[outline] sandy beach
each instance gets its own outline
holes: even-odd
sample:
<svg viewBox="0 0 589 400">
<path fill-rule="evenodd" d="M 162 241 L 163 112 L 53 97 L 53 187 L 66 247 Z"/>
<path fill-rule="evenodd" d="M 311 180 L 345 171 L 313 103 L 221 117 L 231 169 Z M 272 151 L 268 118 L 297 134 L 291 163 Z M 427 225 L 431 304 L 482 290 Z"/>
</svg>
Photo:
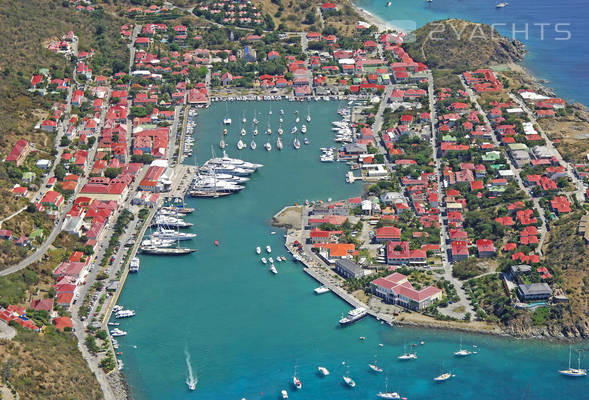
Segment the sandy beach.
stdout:
<svg viewBox="0 0 589 400">
<path fill-rule="evenodd" d="M 350 4 L 363 19 L 367 22 L 371 24 L 376 26 L 380 32 L 391 30 L 392 31 L 403 32 L 407 32 L 407 30 L 403 29 L 383 20 L 383 19 L 356 5 L 354 1 L 350 0 Z"/>
</svg>

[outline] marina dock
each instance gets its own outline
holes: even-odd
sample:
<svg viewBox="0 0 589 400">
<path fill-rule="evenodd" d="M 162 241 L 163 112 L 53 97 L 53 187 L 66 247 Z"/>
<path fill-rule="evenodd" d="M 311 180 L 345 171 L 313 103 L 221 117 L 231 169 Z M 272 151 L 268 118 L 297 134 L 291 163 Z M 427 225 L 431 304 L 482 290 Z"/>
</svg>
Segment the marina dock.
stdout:
<svg viewBox="0 0 589 400">
<path fill-rule="evenodd" d="M 373 310 L 367 305 L 349 293 L 340 285 L 336 283 L 339 276 L 329 268 L 322 266 L 320 262 L 312 259 L 311 257 L 305 254 L 301 255 L 295 248 L 294 243 L 297 239 L 300 243 L 304 243 L 298 235 L 299 231 L 289 229 L 286 236 L 285 246 L 289 253 L 298 255 L 298 259 L 304 266 L 304 272 L 320 283 L 351 306 L 355 308 L 363 307 L 367 309 L 369 315 L 390 325 L 394 324 L 394 317 L 390 315 L 378 313 Z"/>
</svg>

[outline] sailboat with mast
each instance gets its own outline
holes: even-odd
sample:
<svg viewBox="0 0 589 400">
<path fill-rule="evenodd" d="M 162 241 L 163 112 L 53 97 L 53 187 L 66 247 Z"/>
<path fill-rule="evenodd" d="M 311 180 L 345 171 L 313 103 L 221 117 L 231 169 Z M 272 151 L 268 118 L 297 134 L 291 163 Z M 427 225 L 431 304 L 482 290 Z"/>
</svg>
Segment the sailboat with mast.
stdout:
<svg viewBox="0 0 589 400">
<path fill-rule="evenodd" d="M 443 362 L 440 367 L 440 375 L 434 378 L 434 381 L 437 382 L 443 382 L 455 376 L 456 375 L 454 375 L 447 371 L 445 372 L 443 372 Z"/>
<path fill-rule="evenodd" d="M 308 123 L 311 122 L 310 108 L 308 105 L 307 109 L 307 113 L 306 120 Z"/>
<path fill-rule="evenodd" d="M 197 383 L 198 385 L 198 380 L 197 376 L 193 373 L 193 370 L 190 361 L 190 355 L 186 349 L 185 351 L 187 368 L 188 370 L 188 375 L 186 379 L 186 383 L 190 391 L 194 391 L 196 388 Z"/>
<path fill-rule="evenodd" d="M 413 360 L 418 358 L 416 353 L 414 352 L 409 352 L 409 354 L 406 350 L 406 344 L 404 347 L 404 353 L 396 358 L 398 358 L 400 360 L 406 361 L 411 360 Z"/>
<path fill-rule="evenodd" d="M 455 356 L 460 357 L 465 357 L 471 355 L 472 353 L 470 350 L 462 348 L 462 336 L 460 340 L 460 345 L 459 350 L 454 353 Z"/>
<path fill-rule="evenodd" d="M 389 392 L 388 389 L 388 378 L 389 377 L 385 378 L 385 390 L 386 391 L 377 393 L 376 397 L 378 398 L 391 400 L 400 399 L 405 399 L 406 398 L 402 398 L 397 392 Z"/>
<path fill-rule="evenodd" d="M 276 142 L 276 146 L 278 150 L 282 150 L 283 148 L 283 144 L 280 137 L 278 137 Z"/>
<path fill-rule="evenodd" d="M 384 372 L 383 371 L 383 369 L 378 366 L 377 361 L 377 355 L 375 354 L 374 358 L 375 356 L 374 363 L 372 364 L 368 364 L 369 367 L 371 371 L 378 373 Z"/>
<path fill-rule="evenodd" d="M 571 364 L 572 348 L 573 347 L 569 346 L 569 356 L 568 369 L 559 371 L 560 374 L 563 375 L 571 377 L 583 377 L 587 375 L 587 373 L 586 369 L 582 369 L 580 364 L 581 358 L 581 352 L 584 350 L 579 349 L 578 352 L 578 364 L 577 368 L 571 368 Z"/>
<path fill-rule="evenodd" d="M 300 390 L 302 388 L 302 384 L 300 380 L 297 376 L 297 367 L 295 364 L 295 368 L 293 376 L 293 384 L 296 390 Z"/>
<path fill-rule="evenodd" d="M 226 103 L 226 109 L 225 118 L 223 120 L 223 124 L 226 125 L 231 125 L 232 121 L 230 117 L 229 118 L 228 107 Z"/>
<path fill-rule="evenodd" d="M 346 363 L 346 373 L 342 378 L 346 385 L 347 385 L 351 388 L 354 388 L 356 385 L 355 381 L 350 377 L 349 370 L 349 364 Z"/>
</svg>

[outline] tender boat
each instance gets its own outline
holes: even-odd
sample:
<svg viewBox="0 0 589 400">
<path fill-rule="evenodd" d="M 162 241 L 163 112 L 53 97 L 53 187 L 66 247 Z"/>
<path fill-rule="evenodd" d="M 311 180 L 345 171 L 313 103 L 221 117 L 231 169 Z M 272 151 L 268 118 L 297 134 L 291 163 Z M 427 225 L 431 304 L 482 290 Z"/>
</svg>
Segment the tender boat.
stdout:
<svg viewBox="0 0 589 400">
<path fill-rule="evenodd" d="M 330 289 L 325 286 L 321 286 L 319 287 L 314 289 L 315 294 L 322 294 L 326 293 L 330 291 Z"/>
<path fill-rule="evenodd" d="M 318 368 L 318 372 L 323 376 L 328 376 L 330 373 L 327 368 L 323 367 L 324 366 L 319 366 Z"/>
<path fill-rule="evenodd" d="M 339 320 L 340 325 L 346 325 L 351 324 L 363 318 L 367 315 L 367 311 L 365 308 L 361 307 L 349 311 L 346 317 L 341 316 L 343 317 Z"/>
</svg>

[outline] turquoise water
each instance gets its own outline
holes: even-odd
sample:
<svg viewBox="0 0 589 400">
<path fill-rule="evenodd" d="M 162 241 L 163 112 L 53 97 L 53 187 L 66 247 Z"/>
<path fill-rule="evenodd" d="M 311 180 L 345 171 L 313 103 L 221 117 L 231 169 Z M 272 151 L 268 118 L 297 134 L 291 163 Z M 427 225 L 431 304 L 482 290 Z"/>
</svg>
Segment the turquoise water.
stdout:
<svg viewBox="0 0 589 400">
<path fill-rule="evenodd" d="M 523 64 L 536 76 L 549 81 L 548 86 L 554 89 L 559 96 L 571 101 L 577 101 L 589 106 L 589 63 L 586 58 L 589 51 L 589 30 L 586 25 L 589 20 L 589 9 L 585 0 L 511 0 L 506 8 L 498 9 L 494 5 L 501 0 L 434 0 L 430 4 L 424 0 L 392 0 L 392 7 L 385 7 L 386 0 L 354 0 L 355 3 L 392 24 L 408 29 L 421 26 L 428 22 L 452 17 L 490 24 L 504 24 L 496 26 L 500 33 L 524 42 L 528 51 Z M 538 24 L 544 24 L 543 32 Z M 561 31 L 571 32 L 569 36 Z"/>
<path fill-rule="evenodd" d="M 256 151 L 235 149 L 242 112 L 251 121 L 255 107 L 259 113 L 260 129 L 265 128 L 269 103 L 230 103 L 228 108 L 233 124 L 228 135 L 229 155 L 265 164 L 238 195 L 216 200 L 189 200 L 187 205 L 198 209 L 187 220 L 195 223 L 197 253 L 184 257 L 172 258 L 141 256 L 141 272 L 129 277 L 119 303 L 138 312 L 134 318 L 121 321 L 121 327 L 129 336 L 119 338 L 127 378 L 135 399 L 278 399 L 281 389 L 287 389 L 291 399 L 372 399 L 384 386 L 385 375 L 389 377 L 389 388 L 411 399 L 523 399 L 529 390 L 529 399 L 587 399 L 588 381 L 562 378 L 556 372 L 567 365 L 569 347 L 536 341 L 523 341 L 431 330 L 389 327 L 369 318 L 346 328 L 338 328 L 338 318 L 350 308 L 332 294 L 314 295 L 313 289 L 319 285 L 303 272 L 301 266 L 290 261 L 276 264 L 280 274 L 272 275 L 255 254 L 255 247 L 271 244 L 274 256 L 287 254 L 283 246 L 283 232 L 268 225 L 270 217 L 285 205 L 310 199 L 345 198 L 359 193 L 360 186 L 344 184 L 345 165 L 319 163 L 319 147 L 332 145 L 330 122 L 336 118 L 337 103 L 310 103 L 312 118 L 308 134 L 312 144 L 295 151 L 291 145 L 292 135 L 285 132 L 285 150 L 267 153 L 261 148 L 263 135 L 258 136 Z M 225 104 L 216 104 L 197 117 L 199 128 L 196 134 L 199 161 L 210 157 L 212 145 L 217 153 L 225 109 Z M 285 130 L 290 130 L 296 108 L 306 115 L 306 103 L 273 103 L 273 121 L 277 121 L 280 106 L 285 110 Z M 184 349 L 189 350 L 199 381 L 196 392 L 188 392 L 184 382 L 186 375 Z M 417 346 L 418 360 L 403 363 L 396 359 L 406 345 L 424 340 L 426 345 Z M 464 346 L 478 345 L 479 354 L 463 359 L 453 358 L 462 335 Z M 442 384 L 434 384 L 432 378 L 439 375 L 441 363 L 457 376 Z M 346 370 L 342 360 L 349 364 L 349 373 L 358 383 L 354 390 L 344 387 L 341 377 Z M 385 372 L 381 376 L 370 373 L 367 365 L 376 355 Z M 294 392 L 291 383 L 295 364 L 303 384 L 302 392 Z M 324 379 L 316 376 L 317 365 L 326 366 L 332 374 Z"/>
</svg>

